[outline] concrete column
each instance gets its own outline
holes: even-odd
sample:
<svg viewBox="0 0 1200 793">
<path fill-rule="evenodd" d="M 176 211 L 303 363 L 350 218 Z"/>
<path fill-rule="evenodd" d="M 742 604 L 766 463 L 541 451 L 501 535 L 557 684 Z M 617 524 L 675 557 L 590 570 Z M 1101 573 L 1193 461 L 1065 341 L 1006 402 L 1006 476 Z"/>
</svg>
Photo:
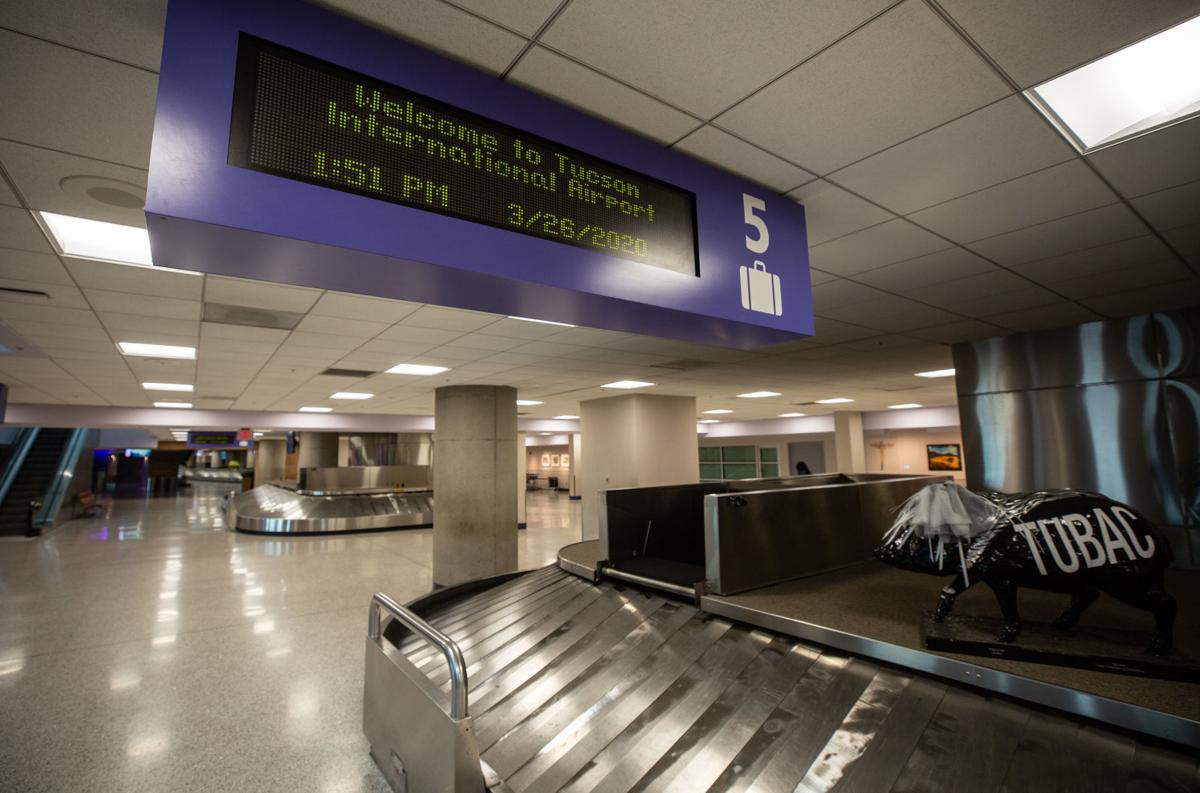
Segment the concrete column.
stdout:
<svg viewBox="0 0 1200 793">
<path fill-rule="evenodd" d="M 527 524 L 526 497 L 526 475 L 528 467 L 526 444 L 526 433 L 517 433 L 516 445 L 517 463 L 517 516 L 518 528 L 525 529 Z"/>
<path fill-rule="evenodd" d="M 582 450 L 581 433 L 571 433 L 569 437 L 569 454 L 570 458 L 569 473 L 569 500 L 580 500 L 581 469 L 581 454 Z"/>
<path fill-rule="evenodd" d="M 436 483 L 433 537 L 433 579 L 435 586 L 448 586 L 517 569 L 517 502 L 514 484 L 517 474 L 517 443 L 516 388 L 504 386 L 465 385 L 440 387 L 435 391 L 434 478 Z"/>
<path fill-rule="evenodd" d="M 599 535 L 599 491 L 612 488 L 694 483 L 699 481 L 699 469 L 695 398 L 637 394 L 622 395 L 581 402 L 582 470 L 579 480 L 582 499 L 583 539 L 596 539 Z"/>
<path fill-rule="evenodd" d="M 836 466 L 831 470 L 843 473 L 857 473 L 866 472 L 865 446 L 861 413 L 854 411 L 838 411 L 834 413 L 835 425 L 835 446 Z"/>
<path fill-rule="evenodd" d="M 322 468 L 338 466 L 339 435 L 335 432 L 301 432 L 299 436 L 299 468 Z"/>
<path fill-rule="evenodd" d="M 274 480 L 279 480 L 284 478 L 286 452 L 286 442 L 281 439 L 265 439 L 256 442 L 256 459 L 254 468 L 255 476 L 255 486 Z"/>
</svg>

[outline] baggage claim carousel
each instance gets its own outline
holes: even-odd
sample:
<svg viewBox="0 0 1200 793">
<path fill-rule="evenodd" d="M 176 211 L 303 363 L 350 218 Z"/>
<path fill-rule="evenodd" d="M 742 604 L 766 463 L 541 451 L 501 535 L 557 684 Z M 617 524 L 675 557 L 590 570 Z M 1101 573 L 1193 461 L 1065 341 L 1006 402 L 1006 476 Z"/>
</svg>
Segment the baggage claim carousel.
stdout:
<svg viewBox="0 0 1200 793">
<path fill-rule="evenodd" d="M 834 474 L 740 483 L 617 490 L 603 493 L 600 539 L 564 547 L 555 566 L 446 588 L 402 606 L 381 593 L 370 604 L 366 649 L 364 727 L 375 760 L 396 791 L 538 791 L 993 791 L 1200 791 L 1200 685 L 1134 678 L 930 652 L 919 646 L 913 602 L 887 605 L 897 594 L 881 566 L 866 559 L 891 520 L 891 507 L 937 478 Z M 898 571 L 928 608 L 940 583 L 935 579 Z M 881 629 L 897 613 L 910 630 Z M 1163 699 L 1139 702 L 1147 687 Z M 1180 619 L 1178 636 L 1197 633 Z M 1193 604 L 1180 597 L 1181 619 Z"/>
</svg>

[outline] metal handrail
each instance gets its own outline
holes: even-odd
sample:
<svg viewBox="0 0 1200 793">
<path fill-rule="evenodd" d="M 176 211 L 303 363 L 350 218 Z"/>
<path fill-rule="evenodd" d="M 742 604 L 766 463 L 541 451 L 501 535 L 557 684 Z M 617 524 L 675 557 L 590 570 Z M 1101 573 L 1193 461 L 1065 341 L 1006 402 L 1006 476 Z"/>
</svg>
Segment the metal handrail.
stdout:
<svg viewBox="0 0 1200 793">
<path fill-rule="evenodd" d="M 468 686 L 467 667 L 460 648 L 454 641 L 413 612 L 382 593 L 377 593 L 372 597 L 368 617 L 368 638 L 374 641 L 380 639 L 380 609 L 385 609 L 404 626 L 441 650 L 449 666 L 451 686 L 450 717 L 456 721 L 468 717 Z"/>
<path fill-rule="evenodd" d="M 6 499 L 12 485 L 39 433 L 39 428 L 25 428 L 20 431 L 13 446 L 14 450 L 3 473 L 0 477 L 0 504 Z"/>
</svg>

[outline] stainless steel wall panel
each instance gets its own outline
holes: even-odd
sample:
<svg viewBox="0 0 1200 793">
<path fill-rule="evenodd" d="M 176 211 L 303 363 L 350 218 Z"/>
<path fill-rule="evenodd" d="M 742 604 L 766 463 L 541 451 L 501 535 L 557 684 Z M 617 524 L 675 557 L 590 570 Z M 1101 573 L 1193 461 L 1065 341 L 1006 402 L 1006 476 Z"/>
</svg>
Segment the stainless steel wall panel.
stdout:
<svg viewBox="0 0 1200 793">
<path fill-rule="evenodd" d="M 264 485 L 234 496 L 228 502 L 227 517 L 229 525 L 239 531 L 255 533 L 284 534 L 333 533 L 393 528 L 412 528 L 432 525 L 433 497 L 431 492 L 333 496 L 309 496 L 272 485 Z"/>
</svg>

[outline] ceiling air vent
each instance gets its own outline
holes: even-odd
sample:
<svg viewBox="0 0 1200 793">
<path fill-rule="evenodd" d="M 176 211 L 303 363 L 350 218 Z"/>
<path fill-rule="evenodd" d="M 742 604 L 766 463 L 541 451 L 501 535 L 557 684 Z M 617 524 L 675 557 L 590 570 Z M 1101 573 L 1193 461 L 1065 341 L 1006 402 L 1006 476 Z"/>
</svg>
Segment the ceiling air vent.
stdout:
<svg viewBox="0 0 1200 793">
<path fill-rule="evenodd" d="M 0 292 L 12 298 L 16 298 L 21 302 L 49 303 L 51 298 L 48 293 L 43 291 L 4 287 L 0 287 Z"/>
<path fill-rule="evenodd" d="M 203 320 L 208 322 L 253 327 L 289 330 L 294 329 L 304 317 L 303 313 L 272 310 L 250 307 L 204 302 Z"/>
<path fill-rule="evenodd" d="M 348 378 L 361 379 L 373 376 L 378 372 L 367 370 L 361 370 L 338 368 L 329 368 L 321 372 L 319 376 L 326 376 Z"/>
</svg>

